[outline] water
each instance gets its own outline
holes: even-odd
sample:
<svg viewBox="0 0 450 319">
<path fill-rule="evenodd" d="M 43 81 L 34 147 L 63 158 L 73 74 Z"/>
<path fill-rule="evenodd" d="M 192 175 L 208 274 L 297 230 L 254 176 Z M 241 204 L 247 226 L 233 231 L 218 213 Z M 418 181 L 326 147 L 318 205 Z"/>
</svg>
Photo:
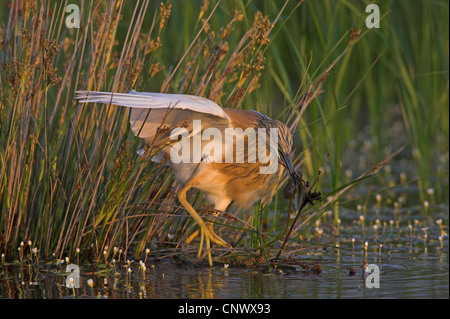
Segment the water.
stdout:
<svg viewBox="0 0 450 319">
<path fill-rule="evenodd" d="M 362 263 L 366 255 L 359 245 L 353 252 L 351 243 L 343 243 L 338 255 L 334 249 L 320 249 L 309 255 L 295 256 L 301 259 L 303 263 L 312 265 L 307 273 L 299 264 L 268 271 L 266 267 L 261 266 L 254 268 L 216 266 L 212 268 L 170 261 L 161 261 L 147 260 L 145 275 L 140 268 L 138 262 L 130 263 L 131 274 L 127 272 L 125 266 L 110 269 L 93 276 L 89 264 L 80 268 L 80 288 L 71 289 L 66 287 L 65 265 L 58 266 L 42 264 L 24 265 L 12 264 L 0 266 L 0 298 L 39 298 L 110 298 L 117 299 L 152 298 L 277 298 L 285 299 L 310 298 L 449 298 L 449 274 L 448 241 L 442 251 L 437 244 L 427 246 L 427 253 L 422 245 L 403 245 L 382 249 L 381 255 L 376 247 L 368 248 L 367 262 L 379 266 L 380 288 L 368 288 L 366 284 L 367 273 L 363 274 Z M 319 260 L 321 273 L 312 272 L 313 262 Z M 89 287 L 87 281 L 91 277 L 94 283 L 93 288 Z M 351 267 L 356 271 L 355 275 L 350 274 Z"/>
</svg>

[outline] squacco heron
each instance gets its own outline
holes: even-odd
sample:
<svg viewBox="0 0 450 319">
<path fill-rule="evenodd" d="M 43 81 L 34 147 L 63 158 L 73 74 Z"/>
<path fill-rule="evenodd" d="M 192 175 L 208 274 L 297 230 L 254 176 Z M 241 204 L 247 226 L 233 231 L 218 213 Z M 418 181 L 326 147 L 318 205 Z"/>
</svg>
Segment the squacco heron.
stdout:
<svg viewBox="0 0 450 319">
<path fill-rule="evenodd" d="M 145 93 L 133 91 L 129 93 L 115 93 L 88 91 L 78 91 L 76 97 L 82 103 L 91 102 L 124 106 L 129 108 L 128 115 L 131 129 L 136 136 L 144 139 L 146 143 L 154 149 L 159 149 L 159 153 L 151 159 L 158 162 L 165 156 L 169 158 L 167 162 L 173 169 L 175 178 L 183 187 L 178 193 L 178 199 L 195 221 L 199 228 L 187 239 L 188 243 L 200 235 L 200 244 L 198 252 L 198 259 L 202 257 L 202 248 L 205 244 L 209 265 L 212 266 L 211 243 L 226 247 L 231 246 L 214 232 L 212 222 L 205 222 L 186 198 L 187 191 L 192 188 L 202 191 L 207 201 L 214 206 L 216 217 L 232 204 L 237 209 L 247 209 L 260 199 L 262 205 L 270 203 L 285 167 L 296 186 L 299 181 L 291 160 L 292 137 L 286 125 L 256 111 L 223 108 L 214 102 L 205 98 L 190 95 L 155 93 Z M 174 159 L 173 155 L 179 155 L 180 144 L 178 144 L 178 152 L 174 152 L 175 143 L 180 143 L 180 134 L 173 136 L 176 129 L 187 134 L 188 156 L 184 160 Z M 226 140 L 227 132 L 231 132 L 231 139 Z M 215 151 L 207 154 L 206 149 Z M 266 170 L 271 164 L 274 169 Z M 209 133 L 209 139 L 205 137 L 205 133 Z M 221 134 L 221 138 L 211 139 Z M 193 156 L 201 159 L 194 161 Z M 142 156 L 144 151 L 137 151 Z M 194 145 L 196 140 L 199 145 Z"/>
</svg>

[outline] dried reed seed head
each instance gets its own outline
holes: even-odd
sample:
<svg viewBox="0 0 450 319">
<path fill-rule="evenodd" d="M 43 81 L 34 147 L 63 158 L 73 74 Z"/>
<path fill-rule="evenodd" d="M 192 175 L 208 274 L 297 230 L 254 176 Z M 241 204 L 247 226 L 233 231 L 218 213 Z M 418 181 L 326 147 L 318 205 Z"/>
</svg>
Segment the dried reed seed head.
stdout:
<svg viewBox="0 0 450 319">
<path fill-rule="evenodd" d="M 208 20 L 204 18 L 201 19 L 202 22 L 203 30 L 205 34 L 210 35 L 212 34 L 212 38 L 216 37 L 215 36 L 214 30 L 213 32 L 211 29 L 211 27 L 209 23 L 207 22 Z"/>
<path fill-rule="evenodd" d="M 237 21 L 242 21 L 244 17 L 244 15 L 241 11 L 237 10 L 235 10 L 234 15 L 234 19 Z"/>
<path fill-rule="evenodd" d="M 10 62 L 1 64 L 2 68 L 5 70 L 5 74 L 6 82 L 9 83 L 11 89 L 14 97 L 17 95 L 20 89 L 20 82 L 23 76 L 23 63 L 17 60 L 11 60 Z"/>
<path fill-rule="evenodd" d="M 221 28 L 219 32 L 220 38 L 223 39 L 227 39 L 229 36 L 233 23 L 237 21 L 242 21 L 244 16 L 243 15 L 240 11 L 236 10 L 235 9 L 234 15 L 232 19 L 226 26 Z"/>
<path fill-rule="evenodd" d="M 57 54 L 57 53 L 61 46 L 60 45 L 56 45 L 56 41 L 55 39 L 53 40 L 45 39 L 43 43 L 44 50 L 45 50 L 47 54 L 53 54 L 53 55 Z"/>
<path fill-rule="evenodd" d="M 202 5 L 200 9 L 200 13 L 199 14 L 198 19 L 201 19 L 207 10 L 209 5 L 209 0 L 204 0 Z"/>
<path fill-rule="evenodd" d="M 31 9 L 36 9 L 37 7 L 37 2 L 33 0 L 25 0 L 24 3 L 24 7 L 26 11 L 27 11 Z"/>
<path fill-rule="evenodd" d="M 351 28 L 350 35 L 350 41 L 349 39 L 348 45 L 352 44 L 360 35 L 361 33 L 361 29 L 357 29 L 359 30 L 355 32 L 354 28 Z"/>
<path fill-rule="evenodd" d="M 160 65 L 160 63 L 158 62 L 156 63 L 155 63 L 150 66 L 148 74 L 151 76 L 149 77 L 154 77 L 157 73 L 161 72 L 164 68 L 164 66 Z"/>
<path fill-rule="evenodd" d="M 255 41 L 260 45 L 268 44 L 271 40 L 267 38 L 270 31 L 273 27 L 273 25 L 270 21 L 268 17 L 269 16 L 263 16 L 263 14 L 259 11 L 255 14 L 255 18 L 253 26 L 253 31 L 251 35 L 251 39 Z"/>
<path fill-rule="evenodd" d="M 161 17 L 160 26 L 160 30 L 162 30 L 165 24 L 169 18 L 170 17 L 172 5 L 170 4 L 169 3 L 166 7 L 163 2 L 161 2 L 160 7 Z"/>
<path fill-rule="evenodd" d="M 146 55 L 157 50 L 158 49 L 162 46 L 162 43 L 160 37 L 157 37 L 156 40 L 149 39 L 148 43 L 148 47 L 145 53 L 145 55 Z"/>
<path fill-rule="evenodd" d="M 141 73 L 142 67 L 143 67 L 142 62 L 136 61 L 130 57 L 125 61 L 124 67 L 127 72 L 125 72 L 127 83 L 133 84 L 138 78 Z"/>
<path fill-rule="evenodd" d="M 53 57 L 57 54 L 61 47 L 61 45 L 56 45 L 56 40 L 53 40 L 45 39 L 43 43 L 44 51 L 45 52 L 44 57 L 44 62 L 46 73 L 46 78 L 48 85 L 53 86 L 57 85 L 62 79 L 61 77 L 57 75 L 57 68 L 53 67 L 52 63 Z"/>
<path fill-rule="evenodd" d="M 20 36 L 22 40 L 22 41 L 26 41 L 27 42 L 31 40 L 31 36 L 27 29 L 25 28 L 26 27 L 22 28 Z"/>
</svg>

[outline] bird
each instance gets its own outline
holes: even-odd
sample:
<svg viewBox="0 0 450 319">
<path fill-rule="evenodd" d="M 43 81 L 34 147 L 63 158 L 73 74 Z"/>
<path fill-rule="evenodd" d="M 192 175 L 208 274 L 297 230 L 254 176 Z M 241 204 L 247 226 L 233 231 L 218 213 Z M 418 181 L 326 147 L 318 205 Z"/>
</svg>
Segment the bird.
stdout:
<svg viewBox="0 0 450 319">
<path fill-rule="evenodd" d="M 285 168 L 291 179 L 290 184 L 296 186 L 300 178 L 294 168 L 291 155 L 293 140 L 291 133 L 285 124 L 257 111 L 222 107 L 209 99 L 195 95 L 146 92 L 137 92 L 132 90 L 128 93 L 117 93 L 93 91 L 75 91 L 75 98 L 81 103 L 97 103 L 127 107 L 130 127 L 135 136 L 143 139 L 148 147 L 158 150 L 158 154 L 150 159 L 155 162 L 161 162 L 165 157 L 168 165 L 173 169 L 175 180 L 183 186 L 177 194 L 178 200 L 195 221 L 198 227 L 187 239 L 188 243 L 200 235 L 200 242 L 197 257 L 201 259 L 204 244 L 209 266 L 213 266 L 211 251 L 211 242 L 223 247 L 232 247 L 214 232 L 213 223 L 205 221 L 187 200 L 187 191 L 193 188 L 203 192 L 208 203 L 214 206 L 214 217 L 227 210 L 231 204 L 238 210 L 251 208 L 255 202 L 260 201 L 262 206 L 268 204 L 274 195 Z M 146 150 L 142 149 L 137 151 L 140 156 L 144 156 Z M 184 152 L 184 157 L 180 155 L 180 151 Z"/>
</svg>

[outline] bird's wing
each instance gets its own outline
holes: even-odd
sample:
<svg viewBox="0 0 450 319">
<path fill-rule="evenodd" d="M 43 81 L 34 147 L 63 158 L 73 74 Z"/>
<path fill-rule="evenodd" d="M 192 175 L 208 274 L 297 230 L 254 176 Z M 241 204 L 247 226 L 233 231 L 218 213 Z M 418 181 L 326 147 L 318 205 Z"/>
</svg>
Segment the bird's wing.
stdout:
<svg viewBox="0 0 450 319">
<path fill-rule="evenodd" d="M 155 109 L 162 109 L 170 107 L 178 109 L 185 109 L 201 113 L 209 114 L 229 120 L 228 116 L 219 105 L 212 101 L 202 97 L 190 95 L 176 94 L 157 93 L 137 92 L 132 90 L 128 93 L 117 93 L 90 91 L 76 91 L 76 99 L 79 99 L 81 103 L 89 102 L 111 104 L 134 108 L 141 108 L 146 109 L 150 108 Z"/>
<path fill-rule="evenodd" d="M 215 127 L 219 128 L 229 126 L 230 118 L 220 106 L 214 102 L 205 98 L 189 95 L 157 93 L 145 93 L 132 90 L 130 93 L 117 93 L 90 91 L 76 91 L 76 98 L 82 103 L 90 102 L 95 103 L 113 104 L 130 108 L 128 114 L 132 131 L 135 135 L 145 139 L 149 143 L 156 145 L 161 145 L 169 142 L 170 132 L 177 127 L 183 127 L 192 133 L 193 125 L 193 120 L 201 120 L 202 129 L 210 127 Z"/>
</svg>

